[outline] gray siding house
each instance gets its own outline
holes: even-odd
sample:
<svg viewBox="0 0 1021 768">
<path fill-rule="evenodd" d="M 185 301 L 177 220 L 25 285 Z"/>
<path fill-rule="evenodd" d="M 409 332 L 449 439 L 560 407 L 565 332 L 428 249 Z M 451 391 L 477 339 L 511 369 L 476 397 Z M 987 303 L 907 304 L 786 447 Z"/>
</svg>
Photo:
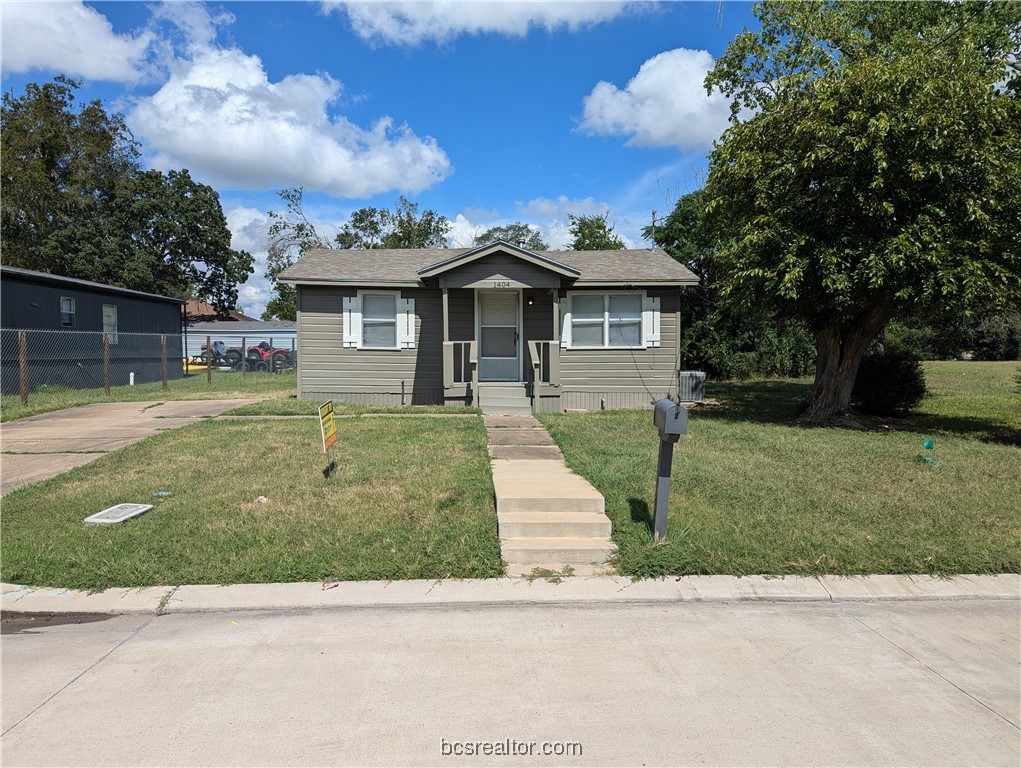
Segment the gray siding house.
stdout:
<svg viewBox="0 0 1021 768">
<path fill-rule="evenodd" d="M 605 251 L 530 251 L 503 241 L 472 249 L 312 250 L 279 275 L 280 280 L 297 286 L 298 398 L 381 404 L 486 404 L 486 385 L 519 386 L 534 412 L 644 406 L 677 391 L 680 292 L 698 278 L 660 249 Z"/>
</svg>

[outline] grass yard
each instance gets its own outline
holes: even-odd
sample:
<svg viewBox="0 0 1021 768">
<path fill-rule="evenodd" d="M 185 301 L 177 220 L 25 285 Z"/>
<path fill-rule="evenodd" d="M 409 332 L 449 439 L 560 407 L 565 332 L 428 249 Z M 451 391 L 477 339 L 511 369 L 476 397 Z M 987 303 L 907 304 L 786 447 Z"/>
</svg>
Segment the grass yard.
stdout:
<svg viewBox="0 0 1021 768">
<path fill-rule="evenodd" d="M 317 416 L 320 403 L 316 401 L 289 399 L 269 399 L 230 410 L 223 415 L 254 416 Z M 370 405 L 334 402 L 335 413 L 352 415 L 389 413 L 396 414 L 480 414 L 478 409 L 460 406 L 432 405 L 428 406 Z"/>
<path fill-rule="evenodd" d="M 927 363 L 926 374 L 931 392 L 916 416 L 883 433 L 794 425 L 791 418 L 808 395 L 810 382 L 781 380 L 710 384 L 709 396 L 724 401 L 720 409 L 691 411 L 688 435 L 676 446 L 667 541 L 656 545 L 650 539 L 658 440 L 649 411 L 614 411 L 540 417 L 564 452 L 568 464 L 603 492 L 618 546 L 617 565 L 623 574 L 642 576 L 673 574 L 964 573 L 1019 572 L 1021 565 L 1021 399 L 1015 380 L 1016 363 Z M 934 464 L 925 464 L 921 457 L 925 438 L 935 439 Z"/>
<path fill-rule="evenodd" d="M 329 481 L 321 474 L 325 464 L 317 421 L 209 421 L 160 434 L 43 483 L 16 490 L 4 496 L 0 572 L 4 582 L 92 589 L 120 586 L 308 581 L 331 575 L 343 579 L 395 579 L 496 576 L 502 571 L 485 432 L 480 419 L 350 419 L 337 421 L 339 472 Z M 140 518 L 115 526 L 84 526 L 83 517 L 119 502 L 156 503 L 155 508 Z M 172 496 L 158 500 L 153 493 L 170 490 Z"/>
<path fill-rule="evenodd" d="M 10 421 L 34 415 L 77 406 L 103 402 L 161 401 L 203 399 L 268 398 L 281 399 L 293 396 L 296 391 L 296 372 L 292 370 L 278 373 L 245 373 L 244 378 L 240 373 L 213 370 L 211 384 L 207 383 L 206 372 L 186 374 L 183 378 L 168 381 L 168 391 L 163 391 L 161 382 L 111 387 L 111 395 L 107 397 L 102 388 L 77 390 L 61 387 L 40 387 L 29 395 L 27 406 L 21 406 L 19 395 L 3 395 L 0 401 L 0 421 Z"/>
</svg>

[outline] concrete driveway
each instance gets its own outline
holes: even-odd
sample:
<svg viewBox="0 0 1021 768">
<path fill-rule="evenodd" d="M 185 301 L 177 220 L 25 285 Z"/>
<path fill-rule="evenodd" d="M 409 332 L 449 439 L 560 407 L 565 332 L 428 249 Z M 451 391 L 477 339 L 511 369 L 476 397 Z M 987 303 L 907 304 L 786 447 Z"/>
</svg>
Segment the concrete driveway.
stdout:
<svg viewBox="0 0 1021 768">
<path fill-rule="evenodd" d="M 1021 761 L 1017 599 L 854 603 L 619 604 L 416 607 L 120 616 L 91 624 L 11 626 L 2 643 L 4 765 L 317 765 L 714 766 L 1018 766 Z"/>
<path fill-rule="evenodd" d="M 160 431 L 187 425 L 257 400 L 187 400 L 164 402 L 142 402 L 93 404 L 39 415 L 3 424 L 0 428 L 0 494 L 29 483 L 41 481 L 95 460 L 107 452 L 132 444 Z"/>
</svg>

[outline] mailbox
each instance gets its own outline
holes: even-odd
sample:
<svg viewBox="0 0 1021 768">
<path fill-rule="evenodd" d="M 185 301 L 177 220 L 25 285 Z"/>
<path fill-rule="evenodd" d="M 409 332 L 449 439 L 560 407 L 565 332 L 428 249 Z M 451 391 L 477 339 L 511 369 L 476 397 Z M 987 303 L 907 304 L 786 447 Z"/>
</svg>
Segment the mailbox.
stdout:
<svg viewBox="0 0 1021 768">
<path fill-rule="evenodd" d="M 654 424 L 658 428 L 661 440 L 672 442 L 677 442 L 680 435 L 687 433 L 688 414 L 685 408 L 669 399 L 662 399 L 655 403 L 654 412 Z"/>
</svg>

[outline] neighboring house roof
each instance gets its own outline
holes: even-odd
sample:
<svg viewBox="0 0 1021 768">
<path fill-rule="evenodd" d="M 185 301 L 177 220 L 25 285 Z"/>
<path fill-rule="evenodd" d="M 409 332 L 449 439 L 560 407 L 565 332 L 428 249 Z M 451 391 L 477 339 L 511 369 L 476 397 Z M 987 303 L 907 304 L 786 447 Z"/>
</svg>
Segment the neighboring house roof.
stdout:
<svg viewBox="0 0 1021 768">
<path fill-rule="evenodd" d="M 68 287 L 83 290 L 99 291 L 110 294 L 123 295 L 136 298 L 141 298 L 181 305 L 186 303 L 180 299 L 137 291 L 120 287 L 26 269 L 0 265 L 0 278 L 18 277 L 34 282 Z"/>
<path fill-rule="evenodd" d="M 660 248 L 602 251 L 530 251 L 505 243 L 498 243 L 479 248 L 463 249 L 320 249 L 309 251 L 294 264 L 281 272 L 278 278 L 282 282 L 308 284 L 387 285 L 406 287 L 421 287 L 424 279 L 499 250 L 529 261 L 559 273 L 569 280 L 576 274 L 575 285 L 669 284 L 673 285 L 698 283 L 698 277 Z"/>
<path fill-rule="evenodd" d="M 185 309 L 186 316 L 189 322 L 216 321 L 222 322 L 245 321 L 256 321 L 256 319 L 243 314 L 234 310 L 228 311 L 227 317 L 220 317 L 217 312 L 214 306 L 207 302 L 196 299 L 191 299 L 186 302 Z"/>
<path fill-rule="evenodd" d="M 246 332 L 257 333 L 268 335 L 275 331 L 290 333 L 296 331 L 296 323 L 292 321 L 264 321 L 249 320 L 233 322 L 197 322 L 188 326 L 189 332 L 195 332 L 208 331 L 212 333 L 223 333 L 238 334 Z"/>
</svg>

